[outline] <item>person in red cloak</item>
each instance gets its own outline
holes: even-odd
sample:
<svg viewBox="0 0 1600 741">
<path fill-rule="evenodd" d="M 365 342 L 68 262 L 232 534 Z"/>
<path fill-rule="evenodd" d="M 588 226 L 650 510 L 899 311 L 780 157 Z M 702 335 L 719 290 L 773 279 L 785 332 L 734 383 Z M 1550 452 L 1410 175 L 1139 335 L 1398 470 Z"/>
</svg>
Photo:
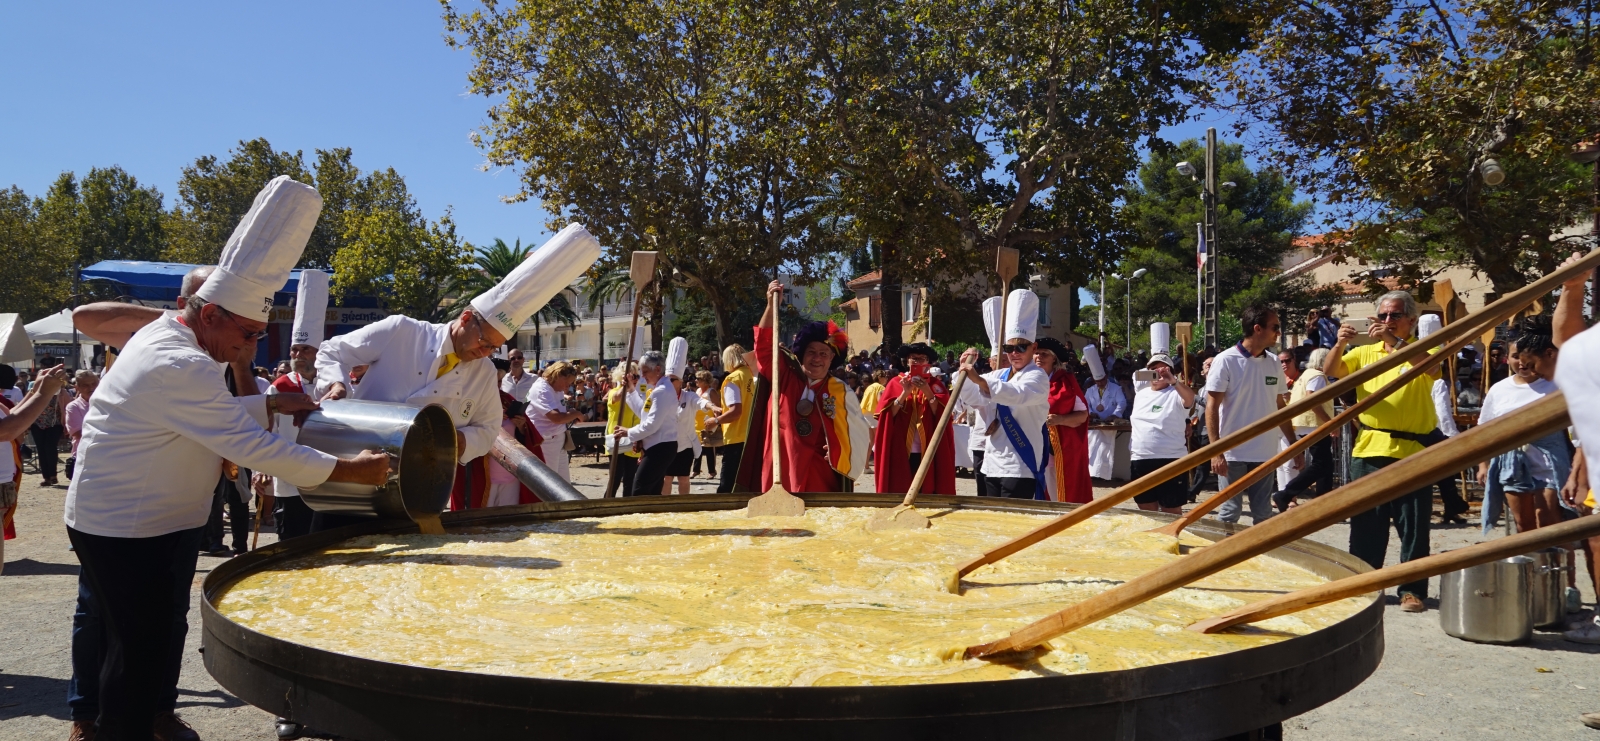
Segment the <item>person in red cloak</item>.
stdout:
<svg viewBox="0 0 1600 741">
<path fill-rule="evenodd" d="M 485 455 L 464 464 L 458 464 L 450 495 L 451 511 L 487 507 L 491 466 L 500 466 L 491 455 Z M 502 390 L 499 394 L 504 414 L 509 416 L 515 427 L 514 438 L 543 462 L 540 446 L 544 439 L 531 424 L 527 424 L 526 416 L 522 412 L 526 405 Z M 520 485 L 518 504 L 529 504 L 541 501 L 526 485 Z"/>
<path fill-rule="evenodd" d="M 1050 462 L 1046 472 L 1047 484 L 1054 500 L 1073 503 L 1087 503 L 1093 500 L 1092 485 L 1088 471 L 1087 401 L 1077 380 L 1061 361 L 1069 355 L 1064 345 L 1056 338 L 1040 337 L 1034 345 L 1034 362 L 1050 376 L 1049 411 L 1046 425 Z"/>
<path fill-rule="evenodd" d="M 899 358 L 908 370 L 889 380 L 880 396 L 877 412 L 879 423 L 875 432 L 875 473 L 876 491 L 880 493 L 904 493 L 908 491 L 937 425 L 945 405 L 949 403 L 949 391 L 943 382 L 927 373 L 937 353 L 926 343 L 910 343 L 900 347 Z M 955 495 L 954 435 L 947 429 L 941 440 L 919 493 Z"/>
</svg>

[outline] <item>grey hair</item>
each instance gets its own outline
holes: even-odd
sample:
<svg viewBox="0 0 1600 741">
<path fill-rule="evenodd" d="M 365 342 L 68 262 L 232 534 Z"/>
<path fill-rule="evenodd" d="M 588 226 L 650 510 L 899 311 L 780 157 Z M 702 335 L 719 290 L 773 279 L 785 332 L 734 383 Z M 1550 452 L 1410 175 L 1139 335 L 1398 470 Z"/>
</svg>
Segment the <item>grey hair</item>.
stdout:
<svg viewBox="0 0 1600 741">
<path fill-rule="evenodd" d="M 185 274 L 181 284 L 180 296 L 187 299 L 194 296 L 214 271 L 216 266 L 202 265 L 193 268 Z"/>
<path fill-rule="evenodd" d="M 1386 293 L 1379 297 L 1375 305 L 1381 309 L 1382 304 L 1389 301 L 1400 301 L 1407 317 L 1413 318 L 1417 318 L 1419 313 L 1415 299 L 1409 292 L 1401 290 L 1394 290 Z"/>
<path fill-rule="evenodd" d="M 664 369 L 664 356 L 660 351 L 652 350 L 644 353 L 639 360 L 639 369 L 642 374 L 646 368 L 658 370 Z"/>
<path fill-rule="evenodd" d="M 1314 369 L 1321 369 L 1324 365 L 1327 357 L 1330 353 L 1329 348 L 1322 347 L 1318 347 L 1311 352 L 1307 360 L 1307 368 Z"/>
<path fill-rule="evenodd" d="M 73 378 L 74 384 L 89 382 L 98 383 L 100 379 L 99 375 L 92 371 L 87 369 L 77 371 Z"/>
</svg>

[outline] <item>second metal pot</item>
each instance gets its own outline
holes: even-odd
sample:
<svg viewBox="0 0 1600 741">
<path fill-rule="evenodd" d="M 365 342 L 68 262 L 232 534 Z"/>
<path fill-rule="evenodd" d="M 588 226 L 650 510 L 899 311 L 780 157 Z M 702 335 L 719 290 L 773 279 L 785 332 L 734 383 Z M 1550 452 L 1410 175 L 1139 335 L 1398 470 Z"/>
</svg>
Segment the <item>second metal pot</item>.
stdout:
<svg viewBox="0 0 1600 741">
<path fill-rule="evenodd" d="M 338 514 L 373 515 L 384 518 L 411 519 L 420 515 L 437 515 L 446 509 L 456 470 L 456 432 L 448 411 L 436 404 L 419 408 L 397 403 L 350 400 L 325 401 L 303 423 L 297 439 L 298 443 L 340 457 L 351 457 L 365 450 L 382 450 L 394 457 L 389 482 L 382 488 L 359 484 L 328 482 L 310 490 L 300 490 L 305 503 L 315 511 Z"/>
<path fill-rule="evenodd" d="M 1534 567 L 1534 560 L 1522 555 L 1467 568 L 1441 576 L 1439 611 L 1441 627 L 1449 635 L 1471 641 L 1486 643 L 1517 643 L 1530 639 L 1533 626 L 1529 606 Z"/>
<path fill-rule="evenodd" d="M 1566 582 L 1563 577 L 1568 552 L 1563 548 L 1551 547 L 1527 554 L 1534 561 L 1530 589 L 1530 602 L 1531 620 L 1534 627 L 1544 627 L 1564 625 L 1566 617 L 1565 591 Z"/>
</svg>

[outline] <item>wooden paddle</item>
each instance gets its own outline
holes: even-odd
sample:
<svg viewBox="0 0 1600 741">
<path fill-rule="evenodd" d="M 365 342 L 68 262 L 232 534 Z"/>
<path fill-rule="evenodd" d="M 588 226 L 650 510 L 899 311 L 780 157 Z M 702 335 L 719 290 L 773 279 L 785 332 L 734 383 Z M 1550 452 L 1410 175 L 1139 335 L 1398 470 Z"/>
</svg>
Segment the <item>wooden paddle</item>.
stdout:
<svg viewBox="0 0 1600 741">
<path fill-rule="evenodd" d="M 1303 452 L 1316 442 L 1357 418 L 1360 413 L 1372 407 L 1394 392 L 1404 387 L 1420 376 L 1477 339 L 1467 334 L 1439 352 L 1426 357 L 1396 378 L 1309 433 L 1300 437 L 1296 442 L 1211 497 L 1168 525 L 1148 531 L 1178 537 L 1182 531 L 1253 484 L 1274 473 L 1278 467 Z"/>
<path fill-rule="evenodd" d="M 866 525 L 867 530 L 877 532 L 888 530 L 922 529 L 930 527 L 930 520 L 914 510 L 914 502 L 929 472 L 940 445 L 957 399 L 966 379 L 966 374 L 958 372 L 949 395 L 949 399 L 942 410 L 935 430 L 924 450 L 918 469 L 902 503 L 889 511 L 876 514 Z"/>
<path fill-rule="evenodd" d="M 779 300 L 777 292 L 770 295 L 769 309 L 772 317 L 772 349 L 769 435 L 772 464 L 772 484 L 767 492 L 748 501 L 747 517 L 779 516 L 786 517 L 802 517 L 806 508 L 804 501 L 785 490 L 782 483 L 782 453 L 779 423 L 780 397 L 781 386 L 779 382 L 782 359 L 778 334 Z"/>
<path fill-rule="evenodd" d="M 620 362 L 623 369 L 623 380 L 619 393 L 619 402 L 625 405 L 628 391 L 631 384 L 627 371 L 629 364 L 633 362 L 638 321 L 645 288 L 654 281 L 658 255 L 657 251 L 636 251 L 630 254 L 630 279 L 634 286 L 634 299 L 626 355 Z M 613 452 L 611 457 L 607 485 L 603 498 L 614 498 L 618 489 L 617 472 L 618 458 L 625 453 L 619 449 Z M 615 446 L 615 438 L 611 438 Z"/>
<path fill-rule="evenodd" d="M 1413 343 L 1294 403 L 1120 488 L 1111 494 L 1097 499 L 979 556 L 963 564 L 948 577 L 945 583 L 947 591 L 960 595 L 960 579 L 980 567 L 1003 559 L 1196 467 L 1234 447 L 1275 428 L 1283 422 L 1337 397 L 1391 369 L 1426 354 L 1430 348 L 1466 335 L 1488 331 L 1533 301 L 1559 286 L 1567 279 L 1600 265 L 1600 249 L 1595 249 L 1580 260 L 1560 268 L 1546 276 L 1498 300 L 1459 322 L 1445 327 L 1430 337 L 1428 344 Z"/>
<path fill-rule="evenodd" d="M 1502 559 L 1526 554 L 1548 547 L 1561 545 L 1600 535 L 1600 516 L 1592 515 L 1577 519 L 1341 579 L 1248 605 L 1225 615 L 1197 622 L 1189 626 L 1189 630 L 1205 633 L 1216 633 L 1241 624 L 1252 623 L 1296 612 L 1343 599 L 1357 596 Z"/>
<path fill-rule="evenodd" d="M 1090 624 L 1316 532 L 1325 527 L 1416 490 L 1417 482 L 1433 482 L 1471 462 L 1480 461 L 1565 427 L 1569 423 L 1564 396 L 1557 391 L 1507 417 L 1497 419 L 1352 482 L 1339 489 L 1236 534 L 1029 625 L 1000 640 L 966 648 L 966 658 L 992 658 L 1004 654 L 1029 650 L 1055 637 Z"/>
<path fill-rule="evenodd" d="M 1009 338 L 1005 336 L 1006 331 L 1007 309 L 1010 285 L 1018 271 L 1019 255 L 1019 249 L 1001 246 L 996 248 L 996 266 L 995 270 L 1000 279 L 1000 311 L 997 335 L 1002 346 Z M 1004 351 L 1000 357 L 1004 357 Z"/>
</svg>

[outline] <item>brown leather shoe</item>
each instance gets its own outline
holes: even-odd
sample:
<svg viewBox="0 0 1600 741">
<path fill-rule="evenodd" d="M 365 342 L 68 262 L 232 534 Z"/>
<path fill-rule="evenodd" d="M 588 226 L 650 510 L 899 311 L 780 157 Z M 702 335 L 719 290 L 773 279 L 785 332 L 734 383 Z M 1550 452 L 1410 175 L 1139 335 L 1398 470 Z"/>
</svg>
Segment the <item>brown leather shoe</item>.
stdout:
<svg viewBox="0 0 1600 741">
<path fill-rule="evenodd" d="M 153 736 L 156 741 L 201 741 L 200 736 L 174 712 L 166 712 L 156 716 L 153 726 Z"/>
<path fill-rule="evenodd" d="M 1414 594 L 1405 594 L 1401 596 L 1399 608 L 1402 612 L 1413 613 L 1420 613 L 1426 611 L 1426 607 L 1423 601 Z"/>
<path fill-rule="evenodd" d="M 1580 721 L 1589 728 L 1600 729 L 1600 712 L 1588 713 L 1580 715 Z"/>
<path fill-rule="evenodd" d="M 68 741 L 93 741 L 96 737 L 96 728 L 95 721 L 73 721 L 69 735 Z"/>
</svg>

